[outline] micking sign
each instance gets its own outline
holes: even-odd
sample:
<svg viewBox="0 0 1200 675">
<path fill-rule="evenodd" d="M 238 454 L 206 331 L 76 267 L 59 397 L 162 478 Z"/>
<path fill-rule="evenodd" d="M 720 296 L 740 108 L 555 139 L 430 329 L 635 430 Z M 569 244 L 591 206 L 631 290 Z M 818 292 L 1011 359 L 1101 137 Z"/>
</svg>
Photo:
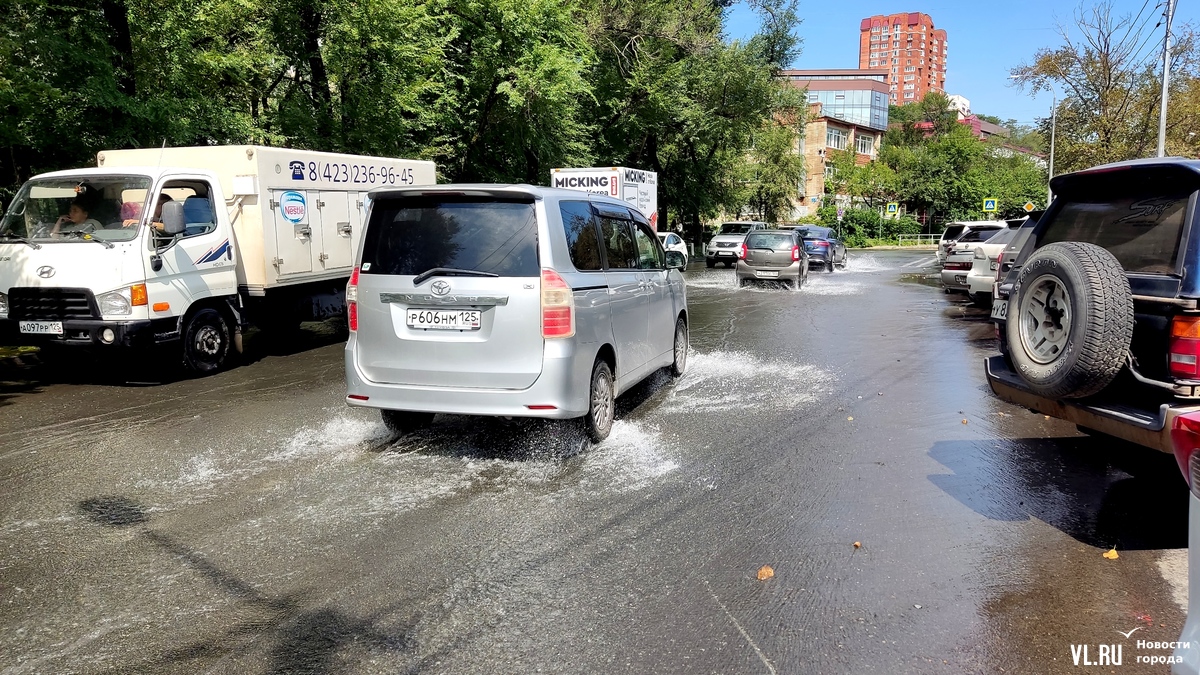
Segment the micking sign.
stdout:
<svg viewBox="0 0 1200 675">
<path fill-rule="evenodd" d="M 556 175 L 554 178 L 554 183 L 553 187 L 564 188 L 601 188 L 607 192 L 610 180 L 609 176 L 585 176 L 563 175 Z"/>
<path fill-rule="evenodd" d="M 614 171 L 594 172 L 585 173 L 579 172 L 553 172 L 551 178 L 552 187 L 578 190 L 596 194 L 604 194 L 616 197 L 620 195 L 620 185 L 618 173 Z"/>
</svg>

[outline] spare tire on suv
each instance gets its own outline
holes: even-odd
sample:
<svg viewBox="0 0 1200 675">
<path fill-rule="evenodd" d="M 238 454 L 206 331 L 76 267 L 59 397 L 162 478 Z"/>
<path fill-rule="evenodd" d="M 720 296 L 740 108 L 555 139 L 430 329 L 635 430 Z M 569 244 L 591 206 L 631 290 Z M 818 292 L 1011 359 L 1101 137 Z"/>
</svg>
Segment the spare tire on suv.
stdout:
<svg viewBox="0 0 1200 675">
<path fill-rule="evenodd" d="M 1057 242 L 1038 248 L 1023 264 L 1010 295 L 1008 317 L 1005 328 L 1009 355 L 1016 370 L 1034 392 L 1049 398 L 1082 398 L 1099 392 L 1115 378 L 1125 362 L 1131 341 L 1134 321 L 1133 299 L 1128 279 L 1119 261 L 1108 251 L 1096 245 L 1078 242 Z"/>
</svg>

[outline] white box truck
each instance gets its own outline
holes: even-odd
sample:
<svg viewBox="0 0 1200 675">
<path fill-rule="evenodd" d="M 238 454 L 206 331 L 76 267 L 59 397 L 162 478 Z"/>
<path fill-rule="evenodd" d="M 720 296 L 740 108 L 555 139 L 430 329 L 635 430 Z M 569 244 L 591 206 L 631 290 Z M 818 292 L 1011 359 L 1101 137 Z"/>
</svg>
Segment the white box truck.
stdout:
<svg viewBox="0 0 1200 675">
<path fill-rule="evenodd" d="M 344 313 L 344 293 L 367 209 L 367 190 L 378 187 L 436 183 L 433 162 L 247 146 L 216 146 L 102 151 L 95 168 L 61 171 L 34 176 L 19 190 L 0 223 L 0 344 L 75 347 L 144 349 L 166 344 L 180 345 L 184 365 L 196 373 L 221 369 L 231 350 L 241 350 L 241 328 L 252 322 L 267 330 L 287 331 L 303 320 L 318 320 Z"/>
<path fill-rule="evenodd" d="M 592 168 L 556 168 L 551 170 L 551 187 L 573 189 L 591 193 L 604 194 L 620 199 L 639 209 L 648 220 L 653 228 L 657 231 L 658 212 L 657 188 L 657 172 L 621 167 L 594 167 Z"/>
</svg>

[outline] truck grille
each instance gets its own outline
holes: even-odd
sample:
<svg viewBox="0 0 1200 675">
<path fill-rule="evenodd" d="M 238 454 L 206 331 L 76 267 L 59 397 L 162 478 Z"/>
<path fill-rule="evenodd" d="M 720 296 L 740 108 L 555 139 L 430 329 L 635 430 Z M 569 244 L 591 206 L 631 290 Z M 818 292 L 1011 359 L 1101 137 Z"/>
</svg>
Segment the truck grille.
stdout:
<svg viewBox="0 0 1200 675">
<path fill-rule="evenodd" d="M 93 294 L 89 289 L 69 288 L 28 288 L 14 287 L 9 290 L 9 318 L 15 320 L 52 320 L 98 318 L 98 313 Z"/>
</svg>

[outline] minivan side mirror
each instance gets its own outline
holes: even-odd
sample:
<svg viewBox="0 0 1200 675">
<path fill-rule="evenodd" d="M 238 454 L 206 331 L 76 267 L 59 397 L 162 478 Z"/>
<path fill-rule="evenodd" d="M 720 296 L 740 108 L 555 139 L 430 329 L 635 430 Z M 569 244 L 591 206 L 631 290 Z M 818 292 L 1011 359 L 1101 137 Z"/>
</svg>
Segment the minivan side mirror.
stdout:
<svg viewBox="0 0 1200 675">
<path fill-rule="evenodd" d="M 686 267 L 686 259 L 683 253 L 678 251 L 670 250 L 666 252 L 666 259 L 667 267 L 671 269 L 677 269 L 683 271 Z"/>
<path fill-rule="evenodd" d="M 182 202 L 176 201 L 171 201 L 163 204 L 162 213 L 163 233 L 169 236 L 181 234 L 185 230 L 184 213 L 184 208 Z"/>
</svg>

